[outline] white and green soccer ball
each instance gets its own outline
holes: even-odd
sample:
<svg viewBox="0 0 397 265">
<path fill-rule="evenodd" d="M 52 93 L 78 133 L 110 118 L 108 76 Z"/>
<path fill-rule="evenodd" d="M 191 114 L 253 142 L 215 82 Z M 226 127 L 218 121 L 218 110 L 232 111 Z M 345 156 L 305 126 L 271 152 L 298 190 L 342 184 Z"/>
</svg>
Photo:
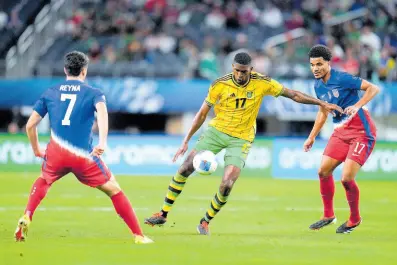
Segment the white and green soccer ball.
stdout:
<svg viewBox="0 0 397 265">
<path fill-rule="evenodd" d="M 204 175 L 208 175 L 214 172 L 217 168 L 218 164 L 216 160 L 215 155 L 211 151 L 206 150 L 202 151 L 201 151 L 196 154 L 193 160 L 193 165 L 195 170 L 200 174 Z"/>
</svg>

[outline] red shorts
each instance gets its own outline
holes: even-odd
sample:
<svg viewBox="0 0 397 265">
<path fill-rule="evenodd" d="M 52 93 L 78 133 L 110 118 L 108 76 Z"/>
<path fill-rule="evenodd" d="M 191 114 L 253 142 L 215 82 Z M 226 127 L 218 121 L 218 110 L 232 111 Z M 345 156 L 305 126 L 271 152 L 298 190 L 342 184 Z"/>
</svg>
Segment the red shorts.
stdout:
<svg viewBox="0 0 397 265">
<path fill-rule="evenodd" d="M 341 127 L 335 129 L 334 133 L 332 134 L 324 151 L 324 155 L 328 156 L 337 160 L 343 162 L 348 158 L 363 166 L 372 152 L 376 142 L 376 127 L 369 115 L 368 111 L 360 110 L 354 117 Z"/>
<path fill-rule="evenodd" d="M 42 176 L 48 184 L 51 184 L 69 173 L 73 173 L 79 181 L 88 186 L 95 187 L 105 184 L 111 178 L 111 173 L 107 167 L 101 159 L 96 157 L 88 157 L 79 156 L 64 148 L 59 145 L 52 140 L 51 140 L 47 147 L 45 159 L 42 165 Z"/>
</svg>

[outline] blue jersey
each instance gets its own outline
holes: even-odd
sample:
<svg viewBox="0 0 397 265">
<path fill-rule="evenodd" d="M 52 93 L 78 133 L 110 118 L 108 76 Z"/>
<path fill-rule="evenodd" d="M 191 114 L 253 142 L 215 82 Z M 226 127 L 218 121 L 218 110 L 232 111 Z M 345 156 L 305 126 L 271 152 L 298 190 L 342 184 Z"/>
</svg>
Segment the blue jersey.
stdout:
<svg viewBox="0 0 397 265">
<path fill-rule="evenodd" d="M 68 80 L 47 90 L 35 104 L 34 109 L 42 118 L 48 113 L 50 122 L 51 132 L 51 138 L 60 145 L 68 150 L 80 155 L 85 156 L 92 151 L 92 128 L 95 118 L 95 105 L 99 102 L 105 102 L 105 98 L 102 92 L 98 89 L 93 88 L 80 81 L 74 80 Z"/>
<path fill-rule="evenodd" d="M 329 79 L 325 84 L 322 79 L 317 79 L 314 86 L 315 92 L 318 98 L 329 103 L 335 104 L 339 106 L 344 109 L 357 103 L 360 99 L 359 92 L 361 88 L 362 80 L 361 78 L 353 76 L 350 74 L 332 69 L 331 70 L 331 74 Z M 350 117 L 345 114 L 341 114 L 337 113 L 336 117 L 333 117 L 333 121 L 336 125 L 342 123 Z M 362 112 L 361 108 L 358 112 Z"/>
</svg>

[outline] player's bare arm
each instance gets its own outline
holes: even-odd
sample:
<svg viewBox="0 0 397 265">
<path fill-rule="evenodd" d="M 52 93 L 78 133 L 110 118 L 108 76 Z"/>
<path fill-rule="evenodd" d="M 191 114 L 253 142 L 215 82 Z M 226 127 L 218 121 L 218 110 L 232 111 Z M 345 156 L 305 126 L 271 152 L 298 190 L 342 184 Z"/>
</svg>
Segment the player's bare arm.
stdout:
<svg viewBox="0 0 397 265">
<path fill-rule="evenodd" d="M 322 107 L 320 106 L 319 110 L 317 114 L 316 119 L 310 134 L 309 135 L 307 139 L 304 143 L 304 151 L 307 152 L 311 149 L 315 141 L 315 139 L 321 130 L 325 123 L 327 119 L 328 115 L 327 111 Z"/>
<path fill-rule="evenodd" d="M 180 148 L 178 150 L 173 159 L 173 163 L 177 160 L 179 156 L 184 155 L 188 148 L 188 142 L 189 142 L 191 138 L 202 125 L 204 122 L 211 108 L 206 102 L 203 102 L 203 103 L 200 109 L 195 116 L 193 123 L 188 133 L 185 137 Z"/>
<path fill-rule="evenodd" d="M 338 111 L 339 113 L 343 113 L 343 109 L 338 106 L 334 104 L 330 104 L 324 101 L 317 99 L 299 91 L 294 90 L 284 87 L 281 96 L 292 99 L 293 101 L 304 104 L 318 105 L 322 107 L 327 113 L 331 113 L 334 117 L 336 115 L 335 111 Z"/>
<path fill-rule="evenodd" d="M 354 115 L 361 108 L 374 98 L 379 92 L 379 87 L 366 80 L 363 79 L 362 82 L 361 86 L 361 90 L 365 91 L 364 95 L 362 97 L 355 105 L 347 107 L 344 111 L 344 113 L 350 115 Z"/>
<path fill-rule="evenodd" d="M 91 154 L 93 156 L 99 156 L 103 154 L 105 150 L 107 145 L 108 125 L 108 115 L 107 108 L 105 102 L 99 102 L 95 105 L 97 112 L 97 118 L 99 133 L 99 141 L 98 145 L 94 148 Z"/>
<path fill-rule="evenodd" d="M 40 147 L 38 139 L 37 126 L 43 118 L 35 111 L 33 111 L 26 125 L 26 129 L 27 135 L 31 144 L 31 146 L 36 157 L 40 157 L 44 158 L 45 154 L 45 151 L 40 149 Z"/>
</svg>

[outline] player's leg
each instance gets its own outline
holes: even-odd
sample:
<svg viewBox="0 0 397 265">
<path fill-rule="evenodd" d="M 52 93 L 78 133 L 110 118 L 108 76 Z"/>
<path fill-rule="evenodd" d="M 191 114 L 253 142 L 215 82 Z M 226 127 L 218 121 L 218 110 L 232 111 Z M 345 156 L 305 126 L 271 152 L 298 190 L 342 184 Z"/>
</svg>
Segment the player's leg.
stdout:
<svg viewBox="0 0 397 265">
<path fill-rule="evenodd" d="M 112 202 L 117 214 L 121 217 L 130 229 L 132 233 L 136 236 L 136 235 L 143 236 L 143 233 L 138 220 L 132 207 L 130 202 L 122 190 L 120 186 L 116 180 L 114 176 L 111 175 L 110 180 L 104 184 L 97 187 L 98 189 L 102 191 L 107 195 L 108 195 Z"/>
<path fill-rule="evenodd" d="M 350 233 L 356 227 L 361 223 L 361 218 L 359 210 L 359 188 L 355 180 L 355 177 L 360 169 L 361 165 L 354 161 L 350 159 L 346 159 L 343 169 L 341 181 L 346 193 L 346 197 L 350 208 L 350 215 L 349 220 L 341 225 L 336 231 L 338 233 Z"/>
<path fill-rule="evenodd" d="M 225 166 L 224 175 L 221 183 L 217 192 L 210 203 L 210 205 L 204 216 L 200 221 L 200 223 L 197 228 L 199 234 L 205 235 L 209 235 L 209 230 L 208 226 L 211 220 L 219 213 L 222 208 L 227 202 L 232 189 L 234 184 L 237 180 L 244 165 L 251 146 L 250 142 L 240 139 L 224 135 L 222 137 L 227 137 L 223 140 L 229 144 L 226 148 L 225 159 Z"/>
<path fill-rule="evenodd" d="M 199 151 L 208 150 L 212 151 L 215 154 L 219 153 L 222 150 L 223 146 L 218 137 L 219 132 L 215 128 L 209 127 L 200 137 L 195 147 L 189 154 L 185 160 L 171 180 L 166 193 L 163 204 L 159 213 L 155 213 L 150 217 L 145 219 L 145 223 L 152 226 L 157 225 L 163 225 L 166 221 L 169 212 L 173 206 L 177 198 L 181 193 L 184 187 L 189 176 L 194 172 L 193 161 L 194 157 Z"/>
<path fill-rule="evenodd" d="M 138 219 L 130 202 L 120 187 L 115 178 L 102 160 L 97 157 L 93 157 L 93 161 L 83 162 L 76 161 L 76 165 L 73 170 L 73 172 L 79 180 L 79 181 L 88 186 L 95 187 L 103 192 L 110 197 L 116 212 L 123 220 L 129 228 L 135 237 L 135 243 L 145 244 L 148 243 L 152 243 L 153 241 L 143 235 Z"/>
<path fill-rule="evenodd" d="M 161 226 L 166 223 L 168 214 L 177 198 L 181 194 L 184 187 L 189 176 L 194 172 L 193 163 L 193 159 L 197 152 L 196 150 L 192 150 L 187 157 L 174 176 L 173 176 L 167 189 L 166 195 L 163 202 L 160 212 L 154 213 L 151 217 L 145 218 L 145 224 L 152 226 Z"/>
<path fill-rule="evenodd" d="M 137 217 L 133 208 L 129 200 L 124 193 L 120 187 L 120 186 L 113 175 L 111 175 L 110 180 L 104 184 L 96 187 L 110 197 L 116 212 L 124 221 L 127 225 L 135 237 L 135 243 L 142 244 L 153 243 L 153 241 L 147 237 L 144 236 Z"/>
<path fill-rule="evenodd" d="M 198 233 L 204 235 L 209 235 L 209 224 L 212 219 L 218 214 L 222 207 L 226 205 L 229 196 L 234 184 L 238 178 L 240 174 L 241 170 L 239 167 L 232 165 L 227 165 L 224 171 L 224 175 L 218 191 L 214 196 L 204 216 L 200 221 L 200 223 L 197 227 Z"/>
<path fill-rule="evenodd" d="M 24 215 L 19 219 L 17 227 L 15 233 L 15 237 L 16 241 L 23 241 L 26 239 L 29 226 L 32 220 L 34 214 L 37 208 L 41 202 L 45 197 L 49 189 L 53 183 L 68 173 L 68 169 L 64 168 L 62 159 L 63 155 L 54 155 L 58 152 L 62 152 L 61 150 L 57 150 L 55 146 L 50 143 L 47 149 L 46 153 L 46 157 L 42 165 L 42 173 L 39 178 L 36 179 L 32 186 L 29 196 L 27 205 L 25 209 Z"/>
<path fill-rule="evenodd" d="M 194 149 L 190 153 L 171 180 L 161 209 L 162 216 L 166 218 L 173 205 L 177 198 L 181 193 L 185 185 L 188 178 L 194 171 L 193 164 L 193 160 L 198 151 Z"/>
<path fill-rule="evenodd" d="M 28 202 L 25 211 L 24 215 L 18 220 L 18 224 L 14 236 L 16 241 L 23 241 L 26 239 L 29 226 L 32 220 L 33 215 L 38 206 L 44 197 L 46 196 L 47 192 L 51 185 L 47 183 L 45 179 L 40 176 L 33 184 L 29 196 Z"/>
<path fill-rule="evenodd" d="M 338 233 L 349 233 L 353 231 L 361 222 L 361 218 L 359 208 L 359 201 L 360 193 L 359 188 L 355 180 L 357 174 L 361 168 L 365 163 L 369 156 L 371 154 L 375 144 L 375 139 L 358 139 L 353 141 L 352 141 L 347 159 L 346 159 L 342 174 L 342 178 L 341 181 L 346 193 L 346 197 L 349 205 L 350 211 L 350 215 L 349 220 L 342 224 L 336 231 Z"/>
<path fill-rule="evenodd" d="M 43 200 L 52 184 L 48 184 L 46 180 L 45 180 L 42 175 L 35 180 L 35 181 L 32 186 L 29 196 L 27 205 L 25 211 L 25 215 L 29 216 L 29 220 L 32 220 L 34 213 L 41 201 Z"/>
<path fill-rule="evenodd" d="M 345 142 L 338 137 L 334 135 L 332 135 L 325 149 L 321 164 L 318 172 L 320 187 L 320 193 L 322 198 L 323 206 L 323 216 L 317 221 L 308 227 L 313 230 L 317 230 L 322 228 L 328 225 L 336 222 L 336 218 L 334 212 L 333 201 L 335 190 L 335 184 L 334 180 L 333 175 L 334 170 L 345 160 L 349 150 L 349 144 Z"/>
</svg>

